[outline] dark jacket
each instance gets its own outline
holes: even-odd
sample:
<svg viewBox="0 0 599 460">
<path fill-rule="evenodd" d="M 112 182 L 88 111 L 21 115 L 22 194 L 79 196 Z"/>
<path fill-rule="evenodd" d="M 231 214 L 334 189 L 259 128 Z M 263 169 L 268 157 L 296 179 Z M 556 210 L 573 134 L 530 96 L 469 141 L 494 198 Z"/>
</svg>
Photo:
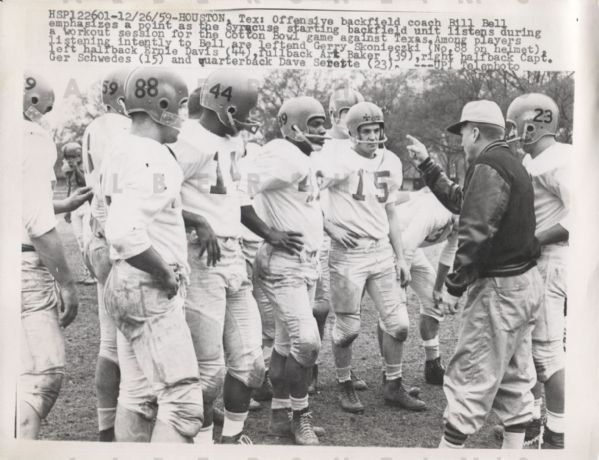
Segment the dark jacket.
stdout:
<svg viewBox="0 0 599 460">
<path fill-rule="evenodd" d="M 458 248 L 452 273 L 447 277 L 446 284 L 449 294 L 460 296 L 472 282 L 481 277 L 512 276 L 524 273 L 535 265 L 541 248 L 535 236 L 534 192 L 530 177 L 518 158 L 513 155 L 505 142 L 497 141 L 487 146 L 468 168 L 463 189 L 447 177 L 439 166 L 430 159 L 425 160 L 419 167 L 426 183 L 437 197 L 451 212 L 460 214 Z"/>
</svg>

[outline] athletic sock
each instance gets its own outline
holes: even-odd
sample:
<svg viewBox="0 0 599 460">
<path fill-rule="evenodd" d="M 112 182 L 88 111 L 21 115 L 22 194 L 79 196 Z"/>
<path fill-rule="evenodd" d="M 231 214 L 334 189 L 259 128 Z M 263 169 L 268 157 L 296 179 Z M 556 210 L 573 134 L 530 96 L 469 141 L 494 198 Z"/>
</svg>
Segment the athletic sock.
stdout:
<svg viewBox="0 0 599 460">
<path fill-rule="evenodd" d="M 214 444 L 213 437 L 213 429 L 214 425 L 212 424 L 206 427 L 202 427 L 194 438 L 194 443 L 201 445 L 210 445 Z"/>
<path fill-rule="evenodd" d="M 547 428 L 553 432 L 559 434 L 563 434 L 565 429 L 564 424 L 564 413 L 557 413 L 547 410 L 546 413 L 547 417 L 546 424 Z"/>
<path fill-rule="evenodd" d="M 467 438 L 467 435 L 464 434 L 452 425 L 450 423 L 446 423 L 445 426 L 444 434 L 439 447 L 452 448 L 463 448 Z"/>
<path fill-rule="evenodd" d="M 248 412 L 238 413 L 230 412 L 225 409 L 224 414 L 224 422 L 222 432 L 222 436 L 232 437 L 240 434 L 243 430 L 245 421 L 248 415 Z"/>
<path fill-rule="evenodd" d="M 522 449 L 524 444 L 525 432 L 512 432 L 504 431 L 502 446 L 501 449 Z"/>
<path fill-rule="evenodd" d="M 98 408 L 97 410 L 99 431 L 101 432 L 109 429 L 114 428 L 115 421 L 116 417 L 116 407 L 112 408 Z"/>
<path fill-rule="evenodd" d="M 291 409 L 291 400 L 288 398 L 284 399 L 272 398 L 271 405 L 271 410 L 280 409 Z"/>
<path fill-rule="evenodd" d="M 502 449 L 522 449 L 524 445 L 525 434 L 526 430 L 526 423 L 516 424 L 517 425 L 506 426 L 504 430 L 504 434 L 503 438 Z"/>
<path fill-rule="evenodd" d="M 402 364 L 401 362 L 398 364 L 391 364 L 385 363 L 385 375 L 387 380 L 394 380 L 402 377 Z"/>
<path fill-rule="evenodd" d="M 454 444 L 446 440 L 445 436 L 443 436 L 438 447 L 439 448 L 443 448 L 448 449 L 446 448 L 455 449 L 460 449 L 464 448 L 464 444 Z"/>
<path fill-rule="evenodd" d="M 429 340 L 423 341 L 423 344 L 425 353 L 425 357 L 426 361 L 430 361 L 435 359 L 440 356 L 439 345 L 439 338 L 440 337 L 436 336 Z"/>
<path fill-rule="evenodd" d="M 338 382 L 341 383 L 351 380 L 351 367 L 347 367 L 345 368 L 336 368 L 336 374 Z"/>
<path fill-rule="evenodd" d="M 308 395 L 304 396 L 306 397 L 298 398 L 290 397 L 291 407 L 293 411 L 300 411 L 304 409 L 308 408 Z"/>
</svg>

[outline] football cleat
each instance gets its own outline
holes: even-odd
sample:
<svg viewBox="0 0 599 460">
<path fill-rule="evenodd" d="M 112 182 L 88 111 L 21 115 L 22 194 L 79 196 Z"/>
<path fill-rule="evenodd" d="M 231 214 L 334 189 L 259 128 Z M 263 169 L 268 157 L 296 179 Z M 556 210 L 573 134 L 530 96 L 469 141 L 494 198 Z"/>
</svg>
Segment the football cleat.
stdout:
<svg viewBox="0 0 599 460">
<path fill-rule="evenodd" d="M 292 421 L 291 427 L 294 438 L 296 444 L 301 445 L 319 445 L 319 440 L 314 431 L 312 423 L 312 415 L 308 408 L 301 411 L 294 411 Z"/>
<path fill-rule="evenodd" d="M 425 361 L 425 368 L 424 373 L 426 382 L 433 385 L 443 385 L 443 382 L 445 370 L 441 362 L 440 356 L 432 360 Z"/>
<path fill-rule="evenodd" d="M 400 378 L 390 380 L 386 380 L 383 390 L 383 394 L 385 401 L 388 405 L 398 406 L 411 411 L 423 411 L 427 409 L 425 402 L 417 398 L 410 396 L 403 385 L 401 376 Z"/>
<path fill-rule="evenodd" d="M 368 386 L 365 381 L 360 378 L 355 374 L 353 370 L 352 370 L 350 374 L 351 375 L 351 379 L 354 389 L 358 391 L 364 391 L 368 390 Z"/>
<path fill-rule="evenodd" d="M 339 391 L 339 398 L 342 409 L 347 412 L 354 413 L 363 413 L 365 408 L 358 396 L 351 380 L 346 381 L 338 383 Z"/>
</svg>

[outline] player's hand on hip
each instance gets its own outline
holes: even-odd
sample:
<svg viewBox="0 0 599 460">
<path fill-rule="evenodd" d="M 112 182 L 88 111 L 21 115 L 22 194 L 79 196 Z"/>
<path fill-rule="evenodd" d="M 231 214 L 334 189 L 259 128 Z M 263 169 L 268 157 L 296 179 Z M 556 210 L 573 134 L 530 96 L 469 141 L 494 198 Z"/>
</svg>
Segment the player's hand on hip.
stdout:
<svg viewBox="0 0 599 460">
<path fill-rule="evenodd" d="M 430 156 L 424 144 L 420 141 L 414 137 L 410 135 L 406 135 L 406 137 L 410 143 L 406 147 L 409 153 L 409 158 L 412 163 L 417 167 L 425 160 Z"/>
<path fill-rule="evenodd" d="M 69 202 L 69 208 L 73 210 L 78 208 L 93 197 L 93 191 L 91 186 L 87 186 L 76 189 L 75 192 L 67 199 Z"/>
<path fill-rule="evenodd" d="M 167 298 L 170 299 L 174 297 L 177 293 L 179 289 L 179 277 L 173 268 L 174 267 L 169 266 L 168 270 L 162 275 L 160 280 L 163 286 L 167 293 Z"/>
<path fill-rule="evenodd" d="M 221 252 L 217 236 L 211 226 L 206 222 L 205 224 L 197 226 L 195 228 L 200 249 L 198 256 L 200 259 L 206 252 L 206 264 L 209 266 L 215 266 L 221 260 Z"/>
<path fill-rule="evenodd" d="M 267 241 L 270 245 L 285 250 L 291 254 L 299 254 L 303 248 L 303 233 L 291 231 L 279 231 L 272 229 L 268 236 Z"/>
<path fill-rule="evenodd" d="M 405 260 L 401 259 L 396 259 L 396 270 L 397 278 L 400 282 L 401 287 L 405 288 L 411 281 L 411 276 L 409 267 Z"/>
<path fill-rule="evenodd" d="M 358 243 L 359 236 L 352 232 L 344 229 L 332 223 L 328 223 L 326 226 L 326 231 L 330 238 L 347 249 L 351 249 L 357 247 Z"/>
<path fill-rule="evenodd" d="M 77 317 L 79 303 L 76 289 L 74 283 L 68 283 L 70 284 L 60 286 L 59 294 L 61 302 L 60 303 L 59 322 L 60 326 L 65 328 Z"/>
</svg>

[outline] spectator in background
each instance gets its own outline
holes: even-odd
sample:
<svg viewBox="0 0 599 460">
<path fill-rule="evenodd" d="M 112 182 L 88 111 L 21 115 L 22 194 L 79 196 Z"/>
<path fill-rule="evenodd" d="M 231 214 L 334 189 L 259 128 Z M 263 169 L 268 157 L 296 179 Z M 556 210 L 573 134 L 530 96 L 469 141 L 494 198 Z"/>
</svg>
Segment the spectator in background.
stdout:
<svg viewBox="0 0 599 460">
<path fill-rule="evenodd" d="M 82 149 L 80 144 L 75 142 L 69 142 L 63 146 L 62 150 L 63 156 L 63 161 L 62 170 L 65 175 L 67 184 L 67 197 L 80 188 L 86 186 L 84 174 L 82 167 Z M 90 215 L 90 207 L 87 201 L 84 204 L 72 212 L 67 212 L 64 217 L 67 223 L 72 223 L 73 230 L 81 253 L 83 256 L 84 246 L 84 240 L 83 233 L 85 228 L 90 227 L 85 225 L 89 221 Z M 84 284 L 96 284 L 95 280 L 85 265 L 83 263 L 83 279 L 80 281 Z"/>
</svg>

